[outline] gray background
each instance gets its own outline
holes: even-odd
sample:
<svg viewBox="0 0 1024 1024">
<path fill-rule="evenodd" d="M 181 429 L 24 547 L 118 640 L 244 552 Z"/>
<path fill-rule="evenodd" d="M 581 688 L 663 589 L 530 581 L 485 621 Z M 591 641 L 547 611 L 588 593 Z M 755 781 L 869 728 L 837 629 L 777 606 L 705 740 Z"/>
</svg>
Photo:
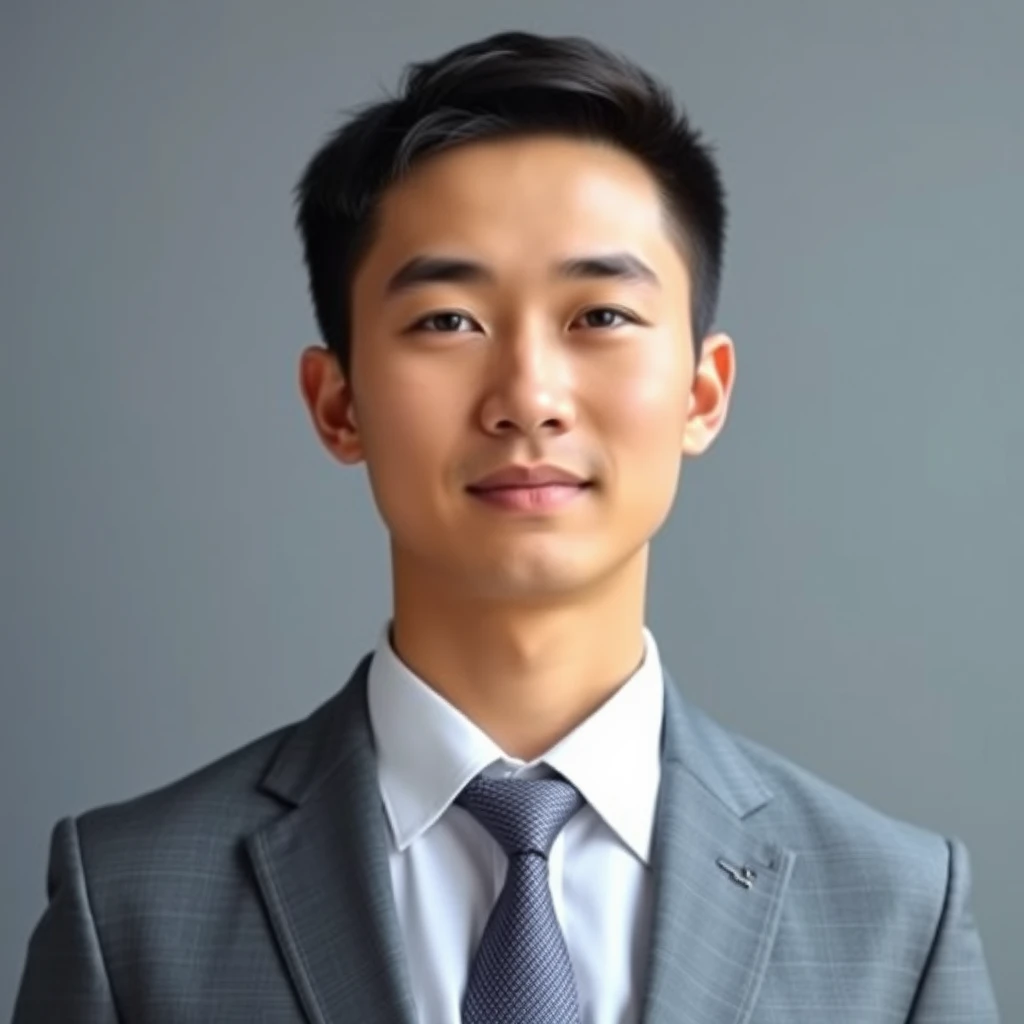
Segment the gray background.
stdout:
<svg viewBox="0 0 1024 1024">
<path fill-rule="evenodd" d="M 689 465 L 673 518 L 657 540 L 649 619 L 672 670 L 694 699 L 735 729 L 763 741 L 889 813 L 965 838 L 973 854 L 976 910 L 1006 1020 L 1024 1019 L 1019 922 L 1024 915 L 1020 681 L 1024 675 L 1021 267 L 1018 252 L 1024 232 L 1024 5 L 1007 2 L 689 3 L 667 0 L 489 5 L 470 2 L 84 4 L 5 2 L 0 27 L 2 513 L 0 1013 L 12 1002 L 29 932 L 42 907 L 48 831 L 59 816 L 150 789 L 310 709 L 334 691 L 375 637 L 389 606 L 386 548 L 361 470 L 342 470 L 320 450 L 298 399 L 296 355 L 316 335 L 292 223 L 290 191 L 304 161 L 343 109 L 391 86 L 403 64 L 500 28 L 585 33 L 625 51 L 664 77 L 720 149 L 734 217 L 719 324 L 738 339 L 740 373 L 730 425 L 709 458 Z"/>
</svg>

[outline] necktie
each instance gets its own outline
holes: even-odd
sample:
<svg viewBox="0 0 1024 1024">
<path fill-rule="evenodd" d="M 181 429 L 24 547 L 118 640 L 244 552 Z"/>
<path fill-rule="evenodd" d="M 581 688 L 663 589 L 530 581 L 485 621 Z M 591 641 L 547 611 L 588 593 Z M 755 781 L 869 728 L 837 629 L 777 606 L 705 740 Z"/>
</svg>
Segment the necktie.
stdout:
<svg viewBox="0 0 1024 1024">
<path fill-rule="evenodd" d="M 456 798 L 493 836 L 509 857 L 508 873 L 501 894 L 489 918 L 472 963 L 462 1007 L 462 1024 L 579 1024 L 580 1014 L 577 993 L 569 954 L 555 914 L 549 882 L 547 857 L 555 839 L 571 817 L 585 804 L 582 795 L 566 779 L 494 779 L 478 776 Z"/>
</svg>

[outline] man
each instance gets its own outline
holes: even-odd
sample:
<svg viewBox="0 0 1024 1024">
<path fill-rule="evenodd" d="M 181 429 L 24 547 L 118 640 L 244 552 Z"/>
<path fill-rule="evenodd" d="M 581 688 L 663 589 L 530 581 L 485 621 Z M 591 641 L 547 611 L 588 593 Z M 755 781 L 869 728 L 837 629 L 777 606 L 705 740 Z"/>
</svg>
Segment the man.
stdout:
<svg viewBox="0 0 1024 1024">
<path fill-rule="evenodd" d="M 299 183 L 299 222 L 324 346 L 301 354 L 300 387 L 321 443 L 343 464 L 364 464 L 391 543 L 393 616 L 339 693 L 305 720 L 280 730 L 157 792 L 60 822 L 53 831 L 47 909 L 30 942 L 15 1023 L 232 1021 L 725 1024 L 996 1021 L 997 1013 L 971 911 L 969 860 L 963 844 L 884 817 L 762 747 L 729 733 L 684 700 L 644 625 L 649 544 L 673 505 L 683 459 L 705 452 L 724 425 L 736 371 L 732 339 L 712 329 L 723 252 L 725 197 L 713 156 L 661 88 L 633 65 L 585 41 L 505 33 L 412 68 L 398 97 L 366 109 L 324 144 Z"/>
</svg>

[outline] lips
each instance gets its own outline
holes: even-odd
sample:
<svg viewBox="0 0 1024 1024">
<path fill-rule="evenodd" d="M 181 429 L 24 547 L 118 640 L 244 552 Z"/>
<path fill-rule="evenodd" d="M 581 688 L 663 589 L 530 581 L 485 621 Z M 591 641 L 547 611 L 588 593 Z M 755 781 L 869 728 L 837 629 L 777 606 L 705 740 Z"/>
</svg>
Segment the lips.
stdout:
<svg viewBox="0 0 1024 1024">
<path fill-rule="evenodd" d="M 592 485 L 592 481 L 566 469 L 550 465 L 527 466 L 509 465 L 482 478 L 467 488 L 474 497 L 493 507 L 507 511 L 534 514 L 553 512 L 571 504 Z"/>
<path fill-rule="evenodd" d="M 579 487 L 589 486 L 589 482 L 586 478 L 563 468 L 551 465 L 526 466 L 518 465 L 510 465 L 479 479 L 469 486 L 468 490 L 478 493 L 506 489 L 526 489 L 550 487 Z"/>
<path fill-rule="evenodd" d="M 543 485 L 509 486 L 469 491 L 473 498 L 494 508 L 515 512 L 536 514 L 553 512 L 568 506 L 580 499 L 580 495 L 587 493 L 588 484 L 549 483 Z"/>
</svg>

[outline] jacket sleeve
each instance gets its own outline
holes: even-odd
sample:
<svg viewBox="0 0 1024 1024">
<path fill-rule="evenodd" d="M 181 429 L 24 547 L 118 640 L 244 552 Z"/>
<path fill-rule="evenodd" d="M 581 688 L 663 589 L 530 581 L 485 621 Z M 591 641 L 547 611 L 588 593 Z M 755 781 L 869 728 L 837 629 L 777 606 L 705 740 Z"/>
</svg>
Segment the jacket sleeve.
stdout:
<svg viewBox="0 0 1024 1024">
<path fill-rule="evenodd" d="M 118 1017 L 92 914 L 83 866 L 76 822 L 66 817 L 55 825 L 51 836 L 47 882 L 48 904 L 29 940 L 27 955 L 14 1008 L 13 1024 L 116 1024 Z"/>
<path fill-rule="evenodd" d="M 973 1024 L 999 1024 L 999 1013 L 984 956 L 982 942 L 974 921 L 971 906 L 971 871 L 968 851 L 959 839 L 948 839 L 948 875 L 945 899 L 931 949 L 919 983 L 908 1024 L 947 1024 L 952 1021 L 969 1021 Z"/>
</svg>

